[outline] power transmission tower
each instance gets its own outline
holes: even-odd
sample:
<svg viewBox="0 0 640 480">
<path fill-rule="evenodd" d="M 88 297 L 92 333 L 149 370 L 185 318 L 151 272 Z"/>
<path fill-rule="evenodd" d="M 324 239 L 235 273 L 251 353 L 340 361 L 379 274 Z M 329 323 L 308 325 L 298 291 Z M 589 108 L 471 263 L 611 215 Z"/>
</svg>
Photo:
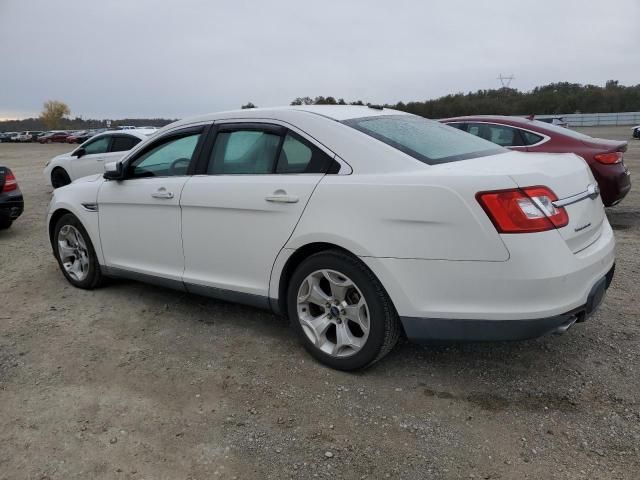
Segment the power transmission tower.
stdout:
<svg viewBox="0 0 640 480">
<path fill-rule="evenodd" d="M 509 88 L 511 83 L 515 78 L 516 77 L 512 74 L 508 76 L 505 76 L 501 74 L 499 74 L 498 80 L 500 81 L 503 89 L 505 89 Z"/>
</svg>

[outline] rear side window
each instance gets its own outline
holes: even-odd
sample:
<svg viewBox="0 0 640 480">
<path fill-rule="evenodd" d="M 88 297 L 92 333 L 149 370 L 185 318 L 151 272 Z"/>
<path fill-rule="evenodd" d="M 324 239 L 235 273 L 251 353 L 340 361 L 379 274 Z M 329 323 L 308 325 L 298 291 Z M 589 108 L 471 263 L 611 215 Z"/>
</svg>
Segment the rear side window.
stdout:
<svg viewBox="0 0 640 480">
<path fill-rule="evenodd" d="M 446 125 L 447 125 L 460 130 L 466 131 L 466 123 L 456 122 L 454 123 L 446 123 Z"/>
<path fill-rule="evenodd" d="M 236 130 L 229 132 L 219 132 L 216 138 L 208 168 L 208 174 L 268 174 L 273 172 L 280 143 L 281 136 L 273 133 L 257 130 Z"/>
<path fill-rule="evenodd" d="M 326 172 L 332 162 L 331 158 L 319 149 L 309 144 L 293 133 L 289 132 L 285 137 L 276 167 L 276 173 L 281 174 L 312 173 L 322 173 Z"/>
<path fill-rule="evenodd" d="M 412 115 L 390 115 L 386 116 L 365 117 L 347 120 L 344 123 L 425 163 L 432 165 L 486 156 L 506 152 L 506 150 L 492 143 L 443 124 Z"/>
<path fill-rule="evenodd" d="M 541 136 L 528 131 L 520 130 L 520 132 L 524 140 L 525 145 L 527 145 L 527 146 L 536 144 L 542 141 L 543 137 Z"/>
<path fill-rule="evenodd" d="M 111 146 L 110 152 L 114 152 L 127 151 L 131 149 L 141 141 L 139 138 L 127 136 L 114 136 Z"/>
</svg>

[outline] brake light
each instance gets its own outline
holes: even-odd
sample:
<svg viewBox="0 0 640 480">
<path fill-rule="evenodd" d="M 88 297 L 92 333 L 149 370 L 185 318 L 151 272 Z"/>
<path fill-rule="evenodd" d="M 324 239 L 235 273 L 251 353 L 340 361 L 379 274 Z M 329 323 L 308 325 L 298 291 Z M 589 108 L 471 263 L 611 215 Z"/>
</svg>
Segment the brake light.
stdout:
<svg viewBox="0 0 640 480">
<path fill-rule="evenodd" d="M 594 158 L 597 161 L 602 164 L 616 164 L 622 162 L 623 156 L 622 152 L 611 152 L 607 153 L 603 153 L 595 155 Z"/>
<path fill-rule="evenodd" d="M 8 171 L 7 170 L 5 177 L 5 182 L 3 187 L 0 191 L 1 192 L 7 192 L 15 190 L 18 188 L 17 180 L 16 179 L 12 172 Z"/>
<path fill-rule="evenodd" d="M 568 224 L 568 214 L 563 207 L 555 207 L 552 202 L 557 200 L 557 196 L 548 188 L 543 186 L 535 186 L 519 189 L 512 189 L 477 193 L 476 198 L 487 214 L 499 233 L 531 233 L 545 231 L 563 227 Z"/>
</svg>

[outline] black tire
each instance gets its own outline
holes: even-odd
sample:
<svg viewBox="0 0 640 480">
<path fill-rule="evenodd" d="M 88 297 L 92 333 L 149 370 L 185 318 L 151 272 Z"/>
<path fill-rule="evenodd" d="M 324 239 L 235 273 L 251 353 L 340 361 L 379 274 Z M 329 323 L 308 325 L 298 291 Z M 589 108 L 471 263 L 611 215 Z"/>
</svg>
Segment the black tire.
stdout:
<svg viewBox="0 0 640 480">
<path fill-rule="evenodd" d="M 0 230 L 4 230 L 9 228 L 12 224 L 13 222 L 11 219 L 7 218 L 0 218 Z"/>
<path fill-rule="evenodd" d="M 73 214 L 64 214 L 58 221 L 54 229 L 53 240 L 53 246 L 54 254 L 61 270 L 66 279 L 75 287 L 85 289 L 93 289 L 99 287 L 102 283 L 104 278 L 101 271 L 95 251 L 90 238 L 86 230 L 78 219 Z M 60 231 L 65 225 L 70 225 L 76 228 L 82 236 L 87 248 L 87 252 L 89 259 L 89 264 L 88 273 L 84 279 L 80 281 L 70 276 L 63 266 L 58 247 L 58 239 Z"/>
<path fill-rule="evenodd" d="M 401 328 L 397 313 L 388 295 L 380 282 L 367 266 L 354 256 L 339 250 L 327 250 L 313 255 L 304 260 L 297 268 L 290 279 L 287 291 L 287 309 L 290 320 L 294 329 L 300 338 L 306 350 L 315 358 L 321 362 L 335 369 L 347 371 L 355 370 L 367 367 L 378 361 L 391 351 L 400 336 Z M 297 308 L 297 300 L 298 292 L 303 281 L 312 273 L 324 269 L 334 270 L 341 273 L 351 279 L 362 293 L 367 304 L 369 312 L 369 334 L 365 343 L 358 352 L 346 357 L 339 357 L 330 355 L 318 349 L 305 333 L 299 320 Z"/>
<path fill-rule="evenodd" d="M 62 187 L 67 185 L 71 183 L 71 180 L 67 172 L 61 167 L 57 167 L 52 170 L 51 176 L 51 182 L 54 189 Z"/>
</svg>

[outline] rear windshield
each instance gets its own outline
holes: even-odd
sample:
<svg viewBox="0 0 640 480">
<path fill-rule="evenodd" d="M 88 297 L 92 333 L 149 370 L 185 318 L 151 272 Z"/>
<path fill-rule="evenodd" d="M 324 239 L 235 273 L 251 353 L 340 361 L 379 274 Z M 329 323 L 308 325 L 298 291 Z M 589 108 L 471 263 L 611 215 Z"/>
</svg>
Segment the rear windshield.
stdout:
<svg viewBox="0 0 640 480">
<path fill-rule="evenodd" d="M 571 128 L 567 128 L 537 120 L 533 120 L 531 123 L 540 129 L 552 133 L 556 133 L 567 136 L 577 139 L 582 140 L 590 140 L 592 137 L 570 129 Z"/>
<path fill-rule="evenodd" d="M 386 115 L 380 116 L 357 118 L 343 121 L 343 123 L 385 143 L 427 164 L 432 165 L 487 156 L 508 151 L 493 143 L 446 125 L 417 116 L 407 115 Z"/>
</svg>

